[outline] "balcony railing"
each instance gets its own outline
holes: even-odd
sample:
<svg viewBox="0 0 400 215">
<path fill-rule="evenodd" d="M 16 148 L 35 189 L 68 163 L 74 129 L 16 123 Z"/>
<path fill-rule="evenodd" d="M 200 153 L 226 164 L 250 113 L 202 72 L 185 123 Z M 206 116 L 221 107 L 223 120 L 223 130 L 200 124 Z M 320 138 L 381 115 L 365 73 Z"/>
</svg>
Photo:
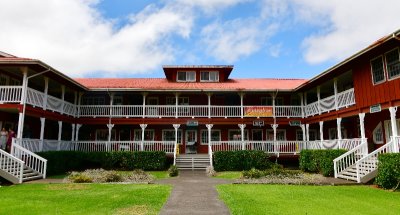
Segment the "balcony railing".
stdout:
<svg viewBox="0 0 400 215">
<path fill-rule="evenodd" d="M 350 106 L 355 104 L 354 89 L 350 89 L 307 105 L 303 107 L 299 106 L 239 106 L 199 105 L 181 105 L 177 106 L 173 105 L 84 105 L 79 106 L 50 95 L 46 95 L 42 92 L 29 88 L 27 90 L 26 103 L 39 108 L 45 108 L 51 111 L 72 116 L 81 117 L 114 117 L 112 118 L 133 117 L 158 118 L 167 117 L 171 118 L 176 117 L 214 117 L 228 118 L 251 117 L 259 118 L 264 117 L 289 117 L 298 118 L 311 116 Z M 4 86 L 0 88 L 0 103 L 21 103 L 22 91 L 22 86 Z"/>
</svg>

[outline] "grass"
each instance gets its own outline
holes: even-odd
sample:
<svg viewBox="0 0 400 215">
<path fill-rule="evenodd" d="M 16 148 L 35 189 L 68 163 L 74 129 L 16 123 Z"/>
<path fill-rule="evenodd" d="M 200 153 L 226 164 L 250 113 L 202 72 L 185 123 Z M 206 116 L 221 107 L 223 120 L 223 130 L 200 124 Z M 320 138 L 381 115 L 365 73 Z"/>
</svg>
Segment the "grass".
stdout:
<svg viewBox="0 0 400 215">
<path fill-rule="evenodd" d="M 0 214 L 12 214 L 16 215 L 23 214 L 39 214 L 43 215 L 52 214 L 121 214 L 158 214 L 162 206 L 166 201 L 171 190 L 171 186 L 161 185 L 133 185 L 111 184 L 25 184 L 21 185 L 0 187 L 1 198 L 0 205 Z"/>
<path fill-rule="evenodd" d="M 48 176 L 45 178 L 52 179 L 62 179 L 66 178 L 69 174 L 65 173 L 65 174 L 54 175 Z"/>
<path fill-rule="evenodd" d="M 222 172 L 218 172 L 216 176 L 215 176 L 216 178 L 229 179 L 239 179 L 241 176 L 241 172 L 239 171 L 226 171 Z"/>
<path fill-rule="evenodd" d="M 162 179 L 169 178 L 169 176 L 168 171 L 147 171 L 147 173 L 153 175 L 155 179 Z"/>
<path fill-rule="evenodd" d="M 400 208 L 400 192 L 394 192 L 382 190 L 367 186 L 305 186 L 283 185 L 219 185 L 217 187 L 220 197 L 229 207 L 232 214 L 306 214 L 310 215 L 317 214 L 323 214 L 327 215 L 332 214 L 347 214 L 356 215 L 381 214 L 390 215 L 399 214 Z"/>
</svg>

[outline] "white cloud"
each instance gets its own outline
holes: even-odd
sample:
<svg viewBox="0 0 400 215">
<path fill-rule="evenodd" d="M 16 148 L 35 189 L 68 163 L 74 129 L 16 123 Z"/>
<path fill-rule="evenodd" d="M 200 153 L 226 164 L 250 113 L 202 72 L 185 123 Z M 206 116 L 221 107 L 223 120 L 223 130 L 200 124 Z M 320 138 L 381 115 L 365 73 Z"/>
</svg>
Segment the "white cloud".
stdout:
<svg viewBox="0 0 400 215">
<path fill-rule="evenodd" d="M 253 19 L 235 19 L 223 23 L 215 22 L 204 27 L 201 33 L 202 38 L 202 43 L 205 44 L 206 50 L 207 53 L 217 59 L 228 63 L 232 63 L 243 57 L 248 56 L 256 52 L 262 48 L 264 43 L 270 36 L 276 32 L 277 26 L 273 24 L 265 27 L 259 20 Z"/>
<path fill-rule="evenodd" d="M 341 60 L 362 49 L 381 37 L 391 33 L 399 28 L 398 17 L 398 11 L 400 8 L 400 1 L 396 0 L 376 1 L 354 0 L 350 1 L 338 0 L 321 1 L 319 0 L 291 0 L 294 12 L 297 19 L 312 25 L 316 25 L 321 28 L 320 32 L 311 35 L 304 40 L 303 45 L 305 50 L 304 55 L 305 60 L 312 64 L 320 63 L 332 60 Z"/>
<path fill-rule="evenodd" d="M 106 76 L 120 76 L 128 73 L 133 74 L 147 71 L 158 68 L 162 64 L 174 61 L 174 53 L 169 38 L 176 35 L 185 39 L 190 35 L 193 20 L 191 16 L 187 16 L 188 12 L 184 7 L 176 7 L 168 4 L 160 8 L 150 5 L 140 13 L 131 15 L 130 22 L 118 29 L 115 28 L 113 20 L 104 19 L 95 8 L 98 1 L 92 0 L 55 0 L 47 0 L 27 1 L 21 0 L 0 1 L 0 25 L 2 29 L 0 36 L 0 44 L 1 50 L 23 57 L 28 57 L 40 59 L 70 76 L 77 77 L 82 77 L 97 71 L 103 71 L 107 72 Z"/>
<path fill-rule="evenodd" d="M 196 7 L 202 9 L 204 12 L 209 13 L 213 13 L 232 6 L 242 3 L 253 1 L 254 0 L 176 0 L 176 4 L 183 4 L 192 7 Z"/>
</svg>

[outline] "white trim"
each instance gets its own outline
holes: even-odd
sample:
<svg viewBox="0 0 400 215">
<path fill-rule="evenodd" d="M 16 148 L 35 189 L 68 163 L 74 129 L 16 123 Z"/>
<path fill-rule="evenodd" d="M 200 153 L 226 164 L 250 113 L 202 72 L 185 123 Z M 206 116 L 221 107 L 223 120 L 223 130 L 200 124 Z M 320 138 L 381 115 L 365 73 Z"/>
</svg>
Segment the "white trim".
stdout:
<svg viewBox="0 0 400 215">
<path fill-rule="evenodd" d="M 190 130 L 185 130 L 185 144 L 189 143 L 187 142 L 191 142 L 193 141 L 188 141 L 188 132 L 194 132 L 195 136 L 195 141 L 193 142 L 198 142 L 198 130 L 196 129 L 188 129 Z"/>
<path fill-rule="evenodd" d="M 197 77 L 196 76 L 196 71 L 189 70 L 187 71 L 177 71 L 176 76 L 176 82 L 196 82 Z M 185 80 L 180 80 L 178 79 L 179 75 L 178 74 L 181 73 L 185 73 Z M 188 74 L 190 73 L 194 73 L 194 80 L 188 80 L 189 75 Z"/>
<path fill-rule="evenodd" d="M 278 139 L 278 133 L 280 132 L 284 132 L 284 137 L 283 141 L 286 141 L 287 139 L 287 134 L 286 129 L 276 129 L 277 137 L 277 141 L 279 141 L 282 139 Z M 270 139 L 268 137 L 270 131 L 272 133 L 272 137 L 273 135 L 273 131 L 275 130 L 271 129 L 266 129 L 267 134 L 266 138 L 268 139 L 266 140 L 274 140 L 272 139 L 274 138 Z"/>
<path fill-rule="evenodd" d="M 173 138 L 174 137 L 175 139 L 175 129 L 163 129 L 161 130 L 162 134 L 162 141 L 167 141 L 165 140 L 164 139 L 164 131 L 173 132 L 174 134 Z M 183 130 L 181 129 L 176 130 L 178 131 L 178 133 L 181 132 L 181 135 L 180 142 L 178 141 L 178 144 L 182 145 L 183 143 Z M 179 135 L 178 135 L 178 139 L 179 141 Z M 175 141 L 174 139 L 173 141 Z"/>
<path fill-rule="evenodd" d="M 386 141 L 387 144 L 390 140 L 390 136 L 392 136 L 392 133 L 391 120 L 385 120 L 384 123 L 384 133 Z M 398 133 L 400 133 L 400 119 L 396 119 Z"/>
<path fill-rule="evenodd" d="M 236 140 L 230 139 L 230 133 L 234 131 L 239 133 L 240 135 L 241 133 L 241 129 L 228 129 L 228 141 L 241 141 L 241 139 Z M 246 137 L 247 136 L 247 139 L 245 136 L 245 140 L 249 140 L 249 134 L 248 130 L 250 129 L 244 129 L 244 133 Z M 247 135 L 246 134 L 247 132 Z"/>
<path fill-rule="evenodd" d="M 383 129 L 382 122 L 379 122 L 375 128 L 374 129 L 372 134 L 373 138 L 372 137 L 374 144 L 383 144 L 384 142 L 383 136 L 384 138 Z M 376 133 L 380 127 L 381 131 L 381 141 L 377 141 L 376 134 Z"/>
<path fill-rule="evenodd" d="M 219 71 L 200 71 L 200 82 L 219 82 Z M 209 79 L 207 80 L 203 80 L 202 77 L 202 73 L 209 73 Z M 210 78 L 210 76 L 211 78 L 210 73 L 216 73 L 216 78 L 215 80 L 211 80 Z"/>
<path fill-rule="evenodd" d="M 376 57 L 371 59 L 370 62 L 370 68 L 372 80 L 372 85 L 378 85 L 382 83 L 386 82 L 387 78 L 385 67 L 384 55 L 383 54 Z M 382 62 L 382 66 L 383 72 L 384 80 L 380 81 L 375 83 L 374 80 L 374 75 L 373 71 L 372 62 L 373 61 L 379 58 L 380 58 L 381 58 Z"/>
<path fill-rule="evenodd" d="M 397 47 L 395 48 L 390 50 L 384 53 L 386 54 L 384 54 L 385 66 L 384 64 L 386 71 L 387 75 L 387 79 L 388 81 L 392 81 L 392 80 L 400 78 L 400 73 L 397 75 L 393 77 L 390 77 L 390 72 L 388 68 L 387 58 L 387 54 L 392 51 L 397 50 L 398 55 L 399 59 L 398 59 L 400 63 L 400 55 L 399 48 Z"/>
<path fill-rule="evenodd" d="M 142 139 L 142 129 L 134 129 L 133 140 L 136 141 L 141 141 Z M 148 132 L 152 132 L 153 134 L 152 140 L 146 140 L 146 139 L 145 137 L 144 141 L 154 141 L 155 137 L 155 129 L 145 129 L 145 135 L 147 131 Z M 136 133 L 137 131 L 139 135 L 138 134 L 138 139 L 136 139 Z"/>
<path fill-rule="evenodd" d="M 208 129 L 201 129 L 200 132 L 200 144 L 203 145 L 208 145 Z M 219 140 L 216 141 L 221 141 L 221 130 L 219 129 L 211 129 L 211 135 L 212 137 L 212 132 L 218 132 L 219 134 Z M 207 142 L 203 142 L 202 137 L 204 131 L 206 134 L 206 138 Z M 213 139 L 212 141 L 214 141 Z"/>
</svg>

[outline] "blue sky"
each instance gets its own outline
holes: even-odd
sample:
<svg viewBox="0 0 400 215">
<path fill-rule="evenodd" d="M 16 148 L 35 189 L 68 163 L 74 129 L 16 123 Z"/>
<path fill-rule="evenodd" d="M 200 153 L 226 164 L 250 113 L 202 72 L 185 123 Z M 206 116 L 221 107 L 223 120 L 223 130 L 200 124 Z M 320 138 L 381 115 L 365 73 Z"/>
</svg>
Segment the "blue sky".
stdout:
<svg viewBox="0 0 400 215">
<path fill-rule="evenodd" d="M 160 0 L 156 1 L 132 0 L 5 0 L 0 2 L 0 25 L 5 29 L 0 36 L 0 50 L 19 56 L 39 59 L 71 77 L 163 77 L 162 65 L 199 65 L 210 64 L 235 66 L 231 78 L 311 78 L 365 47 L 381 37 L 400 28 L 397 15 L 400 8 L 400 1 L 388 0 L 385 5 L 378 1 L 310 0 Z"/>
</svg>

